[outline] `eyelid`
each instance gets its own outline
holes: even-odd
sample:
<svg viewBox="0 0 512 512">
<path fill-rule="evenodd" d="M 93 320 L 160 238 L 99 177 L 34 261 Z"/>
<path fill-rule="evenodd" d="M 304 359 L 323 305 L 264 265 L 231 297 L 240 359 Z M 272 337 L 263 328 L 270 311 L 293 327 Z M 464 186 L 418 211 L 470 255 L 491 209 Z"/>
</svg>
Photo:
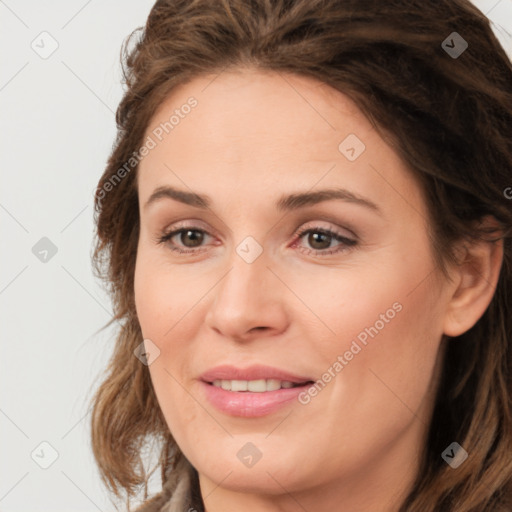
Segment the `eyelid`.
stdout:
<svg viewBox="0 0 512 512">
<path fill-rule="evenodd" d="M 191 220 L 178 221 L 170 225 L 170 227 L 165 228 L 161 231 L 161 235 L 157 237 L 166 236 L 170 234 L 178 231 L 187 229 L 201 231 L 209 235 L 218 238 L 222 237 L 214 230 L 209 227 L 205 227 L 205 223 L 197 219 L 189 219 Z"/>
<path fill-rule="evenodd" d="M 303 236 L 309 232 L 313 232 L 322 233 L 341 243 L 342 247 L 338 249 L 327 248 L 323 249 L 316 249 L 299 247 L 299 251 L 304 253 L 317 255 L 325 257 L 331 254 L 339 254 L 348 251 L 359 243 L 358 238 L 351 229 L 330 226 L 326 227 L 319 224 L 319 220 L 307 223 L 294 231 L 293 240 L 290 246 L 294 248 L 300 241 Z M 200 226 L 201 222 L 193 220 L 181 221 L 173 225 L 171 229 L 164 230 L 164 232 L 155 239 L 156 243 L 168 244 L 171 250 L 181 255 L 196 254 L 207 251 L 207 247 L 201 245 L 196 247 L 188 248 L 184 245 L 182 250 L 179 245 L 171 244 L 170 241 L 173 237 L 187 230 L 202 232 L 205 236 L 217 237 L 208 230 Z M 348 231 L 349 235 L 344 235 L 340 230 L 344 230 Z"/>
<path fill-rule="evenodd" d="M 175 224 L 173 224 L 171 228 L 164 229 L 161 233 L 156 235 L 155 242 L 158 244 L 167 244 L 171 245 L 170 240 L 175 236 L 186 230 L 197 231 L 201 232 L 210 237 L 215 237 L 216 235 L 209 233 L 211 232 L 198 224 L 201 224 L 197 221 L 193 220 L 194 221 L 180 221 Z M 184 252 L 198 252 L 205 247 L 200 246 L 196 248 L 185 248 Z M 179 249 L 175 249 L 179 252 Z M 187 223 L 190 222 L 190 225 Z"/>
<path fill-rule="evenodd" d="M 317 224 L 309 227 L 303 227 L 296 232 L 295 238 L 290 247 L 295 248 L 304 254 L 317 256 L 325 258 L 331 255 L 340 255 L 358 247 L 359 242 L 357 236 L 346 236 L 339 232 L 338 228 L 326 228 Z M 321 233 L 330 237 L 335 241 L 339 242 L 339 245 L 332 248 L 317 249 L 304 247 L 297 247 L 301 240 L 307 233 Z"/>
<path fill-rule="evenodd" d="M 349 239 L 359 240 L 359 237 L 355 234 L 353 230 L 347 227 L 341 227 L 330 221 L 326 220 L 316 220 L 301 225 L 294 233 L 295 235 L 302 234 L 307 231 L 316 229 L 321 230 L 328 231 L 332 232 L 338 236 Z M 327 228 L 321 225 L 320 226 L 320 222 L 324 222 L 328 224 Z M 346 234 L 342 233 L 346 231 Z"/>
</svg>

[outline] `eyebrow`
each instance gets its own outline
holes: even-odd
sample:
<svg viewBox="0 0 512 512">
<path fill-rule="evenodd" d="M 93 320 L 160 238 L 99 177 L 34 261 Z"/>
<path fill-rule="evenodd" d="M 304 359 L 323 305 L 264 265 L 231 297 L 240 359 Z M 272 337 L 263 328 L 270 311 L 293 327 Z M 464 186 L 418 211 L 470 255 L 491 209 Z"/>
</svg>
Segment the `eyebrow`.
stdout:
<svg viewBox="0 0 512 512">
<path fill-rule="evenodd" d="M 341 200 L 362 206 L 381 214 L 380 208 L 375 203 L 368 199 L 341 188 L 334 189 L 327 189 L 310 192 L 304 192 L 281 196 L 277 202 L 276 207 L 278 211 L 289 211 L 296 210 L 303 207 L 317 204 L 324 201 L 333 200 Z M 212 203 L 211 198 L 206 195 L 186 191 L 167 186 L 160 186 L 155 189 L 145 204 L 144 209 L 148 208 L 149 205 L 164 198 L 168 198 L 202 209 L 209 209 Z"/>
</svg>

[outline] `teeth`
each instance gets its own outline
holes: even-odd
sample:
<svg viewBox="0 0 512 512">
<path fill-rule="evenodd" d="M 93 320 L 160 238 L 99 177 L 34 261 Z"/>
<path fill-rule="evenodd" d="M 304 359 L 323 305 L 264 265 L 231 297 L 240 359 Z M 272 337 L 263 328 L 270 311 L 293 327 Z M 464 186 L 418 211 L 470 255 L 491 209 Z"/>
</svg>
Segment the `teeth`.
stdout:
<svg viewBox="0 0 512 512">
<path fill-rule="evenodd" d="M 236 380 L 232 380 L 231 383 L 231 391 L 247 391 L 248 387 L 248 382 L 246 381 Z"/>
<path fill-rule="evenodd" d="M 274 379 L 270 379 L 266 381 L 267 389 L 267 391 L 272 391 L 277 390 L 281 388 L 281 381 Z"/>
<path fill-rule="evenodd" d="M 274 391 L 283 388 L 285 389 L 294 387 L 294 383 L 287 381 L 282 381 L 274 379 L 261 379 L 259 380 L 254 380 L 250 381 L 242 380 L 214 380 L 213 385 L 228 391 L 234 391 L 238 392 L 242 391 L 259 392 Z"/>
</svg>

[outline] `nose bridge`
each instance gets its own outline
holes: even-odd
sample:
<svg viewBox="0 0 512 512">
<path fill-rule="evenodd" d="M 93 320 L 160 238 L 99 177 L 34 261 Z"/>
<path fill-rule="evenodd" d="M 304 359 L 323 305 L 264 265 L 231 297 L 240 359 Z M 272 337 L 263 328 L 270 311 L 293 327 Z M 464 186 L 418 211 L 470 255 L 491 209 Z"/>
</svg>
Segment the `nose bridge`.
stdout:
<svg viewBox="0 0 512 512">
<path fill-rule="evenodd" d="M 281 329 L 285 321 L 284 310 L 280 301 L 280 297 L 278 280 L 267 267 L 269 263 L 267 255 L 255 245 L 255 241 L 245 239 L 234 249 L 229 261 L 229 269 L 213 291 L 214 297 L 210 305 L 206 318 L 206 323 L 227 336 L 241 338 L 250 330 L 259 327 Z"/>
<path fill-rule="evenodd" d="M 238 243 L 234 243 L 228 257 L 229 272 L 220 284 L 218 292 L 222 294 L 222 300 L 239 297 L 243 298 L 247 295 L 255 298 L 265 292 L 262 286 L 268 278 L 267 274 L 272 274 L 266 266 L 270 264 L 269 257 L 269 251 L 263 247 L 263 243 L 247 233 L 260 233 L 257 221 L 254 217 L 258 212 L 243 210 L 248 207 L 241 204 L 237 208 L 238 216 L 232 223 L 232 233 L 234 241 L 238 239 Z M 257 235 L 261 241 L 263 234 Z"/>
<path fill-rule="evenodd" d="M 230 260 L 230 268 L 228 273 L 218 287 L 216 298 L 217 302 L 221 302 L 226 306 L 238 306 L 238 308 L 258 307 L 258 302 L 265 298 L 269 291 L 268 286 L 268 279 L 271 272 L 267 267 L 268 263 L 268 259 L 262 254 L 253 260 L 243 258 L 252 252 L 250 248 L 244 256 L 243 249 L 248 249 L 242 243 L 234 250 Z"/>
</svg>

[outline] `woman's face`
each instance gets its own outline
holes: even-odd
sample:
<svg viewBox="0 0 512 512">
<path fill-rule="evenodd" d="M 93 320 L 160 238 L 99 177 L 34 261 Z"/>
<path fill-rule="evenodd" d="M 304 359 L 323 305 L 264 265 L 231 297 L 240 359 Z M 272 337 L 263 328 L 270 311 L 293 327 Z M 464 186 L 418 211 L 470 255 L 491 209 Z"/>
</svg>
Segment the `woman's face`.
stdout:
<svg viewBox="0 0 512 512">
<path fill-rule="evenodd" d="M 214 490 L 205 505 L 237 492 L 293 496 L 314 507 L 307 492 L 322 489 L 322 497 L 366 489 L 366 503 L 387 496 L 412 478 L 422 446 L 432 403 L 450 286 L 435 270 L 427 229 L 427 212 L 419 186 L 400 159 L 346 96 L 312 79 L 291 75 L 243 70 L 198 78 L 174 90 L 152 119 L 145 136 L 149 150 L 139 166 L 138 184 L 141 224 L 135 276 L 136 309 L 151 361 L 149 368 L 155 391 L 169 428 L 182 451 L 199 473 L 203 496 Z M 178 232 L 160 244 L 157 240 L 174 231 Z"/>
</svg>

